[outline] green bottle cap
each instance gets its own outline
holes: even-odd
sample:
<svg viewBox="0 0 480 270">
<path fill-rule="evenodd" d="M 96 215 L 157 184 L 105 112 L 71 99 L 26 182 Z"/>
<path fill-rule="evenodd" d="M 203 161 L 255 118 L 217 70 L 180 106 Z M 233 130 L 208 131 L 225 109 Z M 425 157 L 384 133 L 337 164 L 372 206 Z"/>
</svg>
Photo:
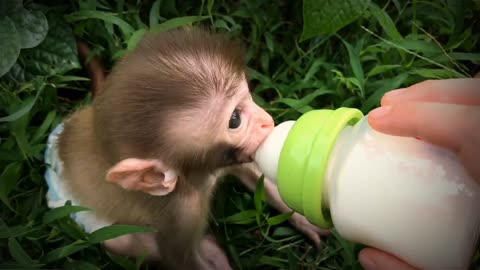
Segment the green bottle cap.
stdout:
<svg viewBox="0 0 480 270">
<path fill-rule="evenodd" d="M 329 156 L 337 137 L 344 127 L 348 125 L 353 125 L 359 121 L 364 115 L 358 109 L 350 108 L 339 108 L 335 110 L 324 109 L 309 111 L 301 116 L 292 127 L 281 150 L 277 173 L 277 183 L 279 192 L 282 198 L 288 206 L 297 212 L 303 215 L 313 224 L 323 228 L 330 228 L 333 226 L 330 216 L 323 213 L 322 200 L 323 183 Z"/>
</svg>

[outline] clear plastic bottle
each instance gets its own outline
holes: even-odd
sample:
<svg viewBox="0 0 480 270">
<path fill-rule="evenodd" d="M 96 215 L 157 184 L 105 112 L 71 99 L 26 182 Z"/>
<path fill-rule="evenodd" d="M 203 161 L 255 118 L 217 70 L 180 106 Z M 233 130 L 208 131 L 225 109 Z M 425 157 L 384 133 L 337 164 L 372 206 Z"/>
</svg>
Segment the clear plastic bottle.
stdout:
<svg viewBox="0 0 480 270">
<path fill-rule="evenodd" d="M 303 115 L 296 121 L 277 126 L 272 134 L 258 150 L 255 160 L 266 176 L 277 182 L 280 195 L 288 206 L 307 217 L 312 223 L 324 228 L 334 227 L 342 237 L 350 241 L 378 248 L 392 254 L 417 267 L 424 269 L 468 269 L 479 238 L 480 224 L 480 186 L 468 173 L 453 152 L 414 138 L 392 136 L 375 131 L 368 124 L 367 120 L 358 109 L 341 108 L 336 110 L 314 110 Z"/>
</svg>

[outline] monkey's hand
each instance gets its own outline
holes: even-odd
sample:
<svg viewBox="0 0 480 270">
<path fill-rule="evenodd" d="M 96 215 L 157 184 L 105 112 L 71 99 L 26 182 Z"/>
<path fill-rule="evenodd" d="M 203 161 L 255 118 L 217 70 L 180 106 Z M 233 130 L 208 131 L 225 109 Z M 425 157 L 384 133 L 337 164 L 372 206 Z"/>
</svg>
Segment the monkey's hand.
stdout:
<svg viewBox="0 0 480 270">
<path fill-rule="evenodd" d="M 297 213 L 294 213 L 290 218 L 289 220 L 292 225 L 299 231 L 306 235 L 307 237 L 313 241 L 316 247 L 320 249 L 322 246 L 321 236 L 326 236 L 330 235 L 330 231 L 322 229 L 312 224 L 303 216 Z"/>
<path fill-rule="evenodd" d="M 227 257 L 223 250 L 220 248 L 213 235 L 205 235 L 200 245 L 201 253 L 209 265 L 209 269 L 218 270 L 230 270 L 232 269 L 230 265 Z"/>
<path fill-rule="evenodd" d="M 299 231 L 306 235 L 310 239 L 311 239 L 317 248 L 321 248 L 321 236 L 326 236 L 331 233 L 327 230 L 323 230 L 312 224 L 303 216 L 295 212 L 290 218 L 290 223 Z M 245 186 L 252 191 L 255 191 L 258 180 L 262 174 L 258 169 L 257 165 L 253 163 L 249 163 L 229 168 L 224 174 L 232 174 L 238 177 Z M 293 211 L 282 200 L 278 191 L 276 184 L 267 178 L 264 178 L 264 191 L 268 204 L 280 212 L 285 213 Z"/>
</svg>

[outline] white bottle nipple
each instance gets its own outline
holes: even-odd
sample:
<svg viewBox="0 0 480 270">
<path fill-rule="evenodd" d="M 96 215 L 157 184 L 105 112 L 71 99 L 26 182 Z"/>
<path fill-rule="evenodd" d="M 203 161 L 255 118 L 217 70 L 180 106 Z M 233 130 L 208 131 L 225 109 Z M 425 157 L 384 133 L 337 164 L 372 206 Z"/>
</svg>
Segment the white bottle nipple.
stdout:
<svg viewBox="0 0 480 270">
<path fill-rule="evenodd" d="M 256 152 L 254 156 L 255 161 L 259 167 L 260 171 L 268 178 L 276 183 L 277 177 L 277 169 L 281 151 L 284 143 L 290 130 L 296 121 L 286 121 L 276 126 L 271 133 L 259 147 Z"/>
</svg>

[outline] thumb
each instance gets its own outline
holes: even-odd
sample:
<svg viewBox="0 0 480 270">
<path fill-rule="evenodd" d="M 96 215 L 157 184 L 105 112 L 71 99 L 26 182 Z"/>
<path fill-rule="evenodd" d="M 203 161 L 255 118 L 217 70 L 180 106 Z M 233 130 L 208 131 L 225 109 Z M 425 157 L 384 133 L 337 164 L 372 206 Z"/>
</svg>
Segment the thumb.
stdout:
<svg viewBox="0 0 480 270">
<path fill-rule="evenodd" d="M 370 248 L 366 248 L 361 251 L 359 255 L 359 261 L 362 266 L 365 270 L 417 270 L 417 269 L 398 259 L 386 253 L 376 249 Z"/>
</svg>

